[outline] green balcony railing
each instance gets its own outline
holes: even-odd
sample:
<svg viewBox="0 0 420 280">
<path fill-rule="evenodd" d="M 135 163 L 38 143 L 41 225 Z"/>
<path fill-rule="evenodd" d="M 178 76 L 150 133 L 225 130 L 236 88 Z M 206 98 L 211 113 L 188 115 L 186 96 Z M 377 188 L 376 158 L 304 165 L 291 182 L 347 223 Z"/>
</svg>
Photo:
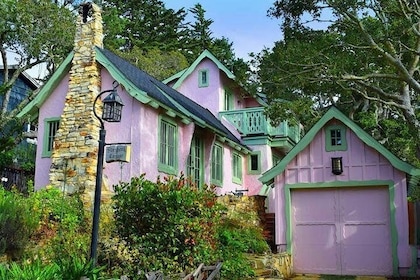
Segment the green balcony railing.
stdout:
<svg viewBox="0 0 420 280">
<path fill-rule="evenodd" d="M 235 126 L 241 135 L 246 136 L 266 135 L 274 137 L 287 137 L 296 143 L 300 140 L 301 136 L 301 128 L 297 125 L 289 125 L 287 121 L 283 121 L 277 126 L 272 126 L 269 119 L 264 113 L 264 107 L 257 107 L 255 108 L 251 108 L 236 110 L 219 112 L 219 117 L 225 117 L 231 124 Z"/>
</svg>

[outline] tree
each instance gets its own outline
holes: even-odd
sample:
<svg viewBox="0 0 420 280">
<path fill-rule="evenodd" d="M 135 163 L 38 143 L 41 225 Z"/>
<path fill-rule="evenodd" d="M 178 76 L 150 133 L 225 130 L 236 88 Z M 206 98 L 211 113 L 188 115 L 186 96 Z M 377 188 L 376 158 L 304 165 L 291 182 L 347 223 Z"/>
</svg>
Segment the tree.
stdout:
<svg viewBox="0 0 420 280">
<path fill-rule="evenodd" d="M 73 47 L 73 42 L 75 26 L 74 21 L 74 16 L 69 10 L 62 6 L 58 6 L 50 0 L 21 0 L 17 1 L 13 0 L 4 0 L 0 2 L 0 50 L 1 62 L 3 66 L 3 80 L 0 86 L 0 135 L 0 153 L 6 151 L 15 144 L 17 133 L 22 131 L 19 125 L 20 121 L 15 118 L 18 108 L 11 112 L 8 112 L 8 107 L 13 85 L 15 84 L 19 76 L 25 71 L 37 65 L 45 64 L 50 74 Z M 10 62 L 9 55 L 13 55 L 14 59 Z M 14 71 L 9 71 L 13 63 Z M 26 102 L 32 97 L 29 95 Z"/>
<path fill-rule="evenodd" d="M 281 19 L 284 39 L 278 42 L 272 50 L 264 50 L 258 57 L 262 90 L 268 95 L 270 106 L 268 113 L 273 120 L 278 120 L 291 118 L 311 125 L 319 115 L 322 108 L 333 104 L 337 106 L 364 127 L 370 129 L 373 136 L 389 147 L 400 156 L 414 162 L 420 154 L 420 114 L 418 105 L 420 100 L 419 66 L 420 50 L 420 1 L 374 0 L 365 1 L 313 0 L 302 1 L 290 0 L 277 0 L 269 11 L 269 15 Z M 402 140 L 407 137 L 404 147 L 392 147 L 396 140 Z M 323 28 L 314 29 L 315 23 L 324 23 Z M 399 130 L 402 134 L 391 135 Z"/>
<path fill-rule="evenodd" d="M 159 0 L 135 0 L 131 1 L 119 0 L 107 1 L 103 4 L 104 31 L 105 29 L 104 45 L 113 50 L 118 50 L 128 52 L 136 46 L 145 52 L 149 49 L 157 48 L 161 50 L 170 51 L 175 51 L 181 49 L 187 36 L 187 32 L 186 27 L 183 22 L 187 12 L 183 9 L 176 11 L 172 9 L 166 9 L 164 3 Z"/>
</svg>

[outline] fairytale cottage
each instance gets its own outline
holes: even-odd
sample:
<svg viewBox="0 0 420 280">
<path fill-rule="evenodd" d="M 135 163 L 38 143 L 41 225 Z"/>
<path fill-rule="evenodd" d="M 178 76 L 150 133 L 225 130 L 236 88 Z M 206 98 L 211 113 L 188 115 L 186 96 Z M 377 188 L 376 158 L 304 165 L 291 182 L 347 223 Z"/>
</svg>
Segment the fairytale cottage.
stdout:
<svg viewBox="0 0 420 280">
<path fill-rule="evenodd" d="M 113 185 L 142 174 L 148 179 L 152 180 L 169 175 L 178 176 L 182 173 L 191 178 L 197 185 L 210 184 L 216 185 L 219 194 L 231 193 L 253 195 L 258 194 L 262 185 L 258 179 L 262 172 L 273 166 L 273 161 L 280 159 L 300 138 L 299 128 L 283 123 L 277 127 L 272 127 L 263 113 L 265 103 L 261 98 L 248 96 L 235 80 L 234 74 L 224 66 L 208 51 L 204 51 L 191 66 L 162 82 L 152 77 L 102 46 L 102 23 L 100 10 L 95 4 L 89 3 L 81 6 L 74 49 L 42 88 L 39 93 L 21 112 L 20 116 L 31 117 L 38 125 L 38 141 L 35 176 L 35 188 L 39 189 L 51 184 L 71 192 L 77 190 L 84 191 L 88 200 L 93 193 L 95 184 L 99 131 L 99 120 L 94 116 L 93 105 L 96 97 L 102 92 L 116 90 L 124 105 L 120 123 L 105 122 L 107 148 L 114 143 L 123 143 L 127 161 L 110 161 L 104 164 L 104 190 L 112 190 Z M 105 158 L 110 158 L 110 149 L 106 149 Z M 97 103 L 96 111 L 100 112 L 101 108 Z"/>
<path fill-rule="evenodd" d="M 155 180 L 158 176 L 179 175 L 183 173 L 199 185 L 208 184 L 216 185 L 218 194 L 238 194 L 267 196 L 267 211 L 275 216 L 275 246 L 280 251 L 287 251 L 292 255 L 295 271 L 304 273 L 385 275 L 416 274 L 417 250 L 409 244 L 409 213 L 407 209 L 407 176 L 418 176 L 418 170 L 395 157 L 336 109 L 332 107 L 319 122 L 300 140 L 302 132 L 300 126 L 290 126 L 287 121 L 274 128 L 264 114 L 264 99 L 249 96 L 237 83 L 233 74 L 209 52 L 205 51 L 186 69 L 162 82 L 157 80 L 102 46 L 102 22 L 100 10 L 94 3 L 81 5 L 74 49 L 40 90 L 38 94 L 21 112 L 19 116 L 31 119 L 38 124 L 37 134 L 38 140 L 35 176 L 36 189 L 51 185 L 62 188 L 68 192 L 81 191 L 86 202 L 92 201 L 95 185 L 100 123 L 94 112 L 102 109 L 95 100 L 100 93 L 116 90 L 123 104 L 121 122 L 104 122 L 107 147 L 103 172 L 103 194 L 109 194 L 113 185 L 144 173 L 146 179 Z M 114 161 L 111 149 L 116 142 L 123 147 L 124 161 Z"/>
</svg>

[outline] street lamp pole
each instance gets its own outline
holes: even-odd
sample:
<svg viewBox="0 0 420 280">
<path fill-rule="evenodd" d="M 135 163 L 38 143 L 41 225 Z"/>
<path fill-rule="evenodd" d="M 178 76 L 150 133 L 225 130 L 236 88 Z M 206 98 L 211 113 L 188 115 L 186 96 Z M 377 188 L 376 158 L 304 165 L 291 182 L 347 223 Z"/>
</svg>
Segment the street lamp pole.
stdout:
<svg viewBox="0 0 420 280">
<path fill-rule="evenodd" d="M 96 264 L 97 260 L 97 248 L 99 232 L 100 210 L 103 169 L 104 154 L 106 130 L 105 129 L 103 120 L 110 122 L 120 122 L 121 118 L 121 112 L 123 104 L 121 99 L 118 95 L 116 89 L 119 84 L 115 81 L 114 81 L 112 90 L 107 90 L 102 92 L 95 98 L 93 106 L 93 112 L 95 116 L 100 122 L 99 141 L 97 164 L 97 169 L 95 187 L 93 218 L 90 253 L 90 258 L 93 268 Z M 96 103 L 101 96 L 106 93 L 110 93 L 103 101 L 103 108 L 102 117 L 98 116 L 95 109 Z"/>
</svg>

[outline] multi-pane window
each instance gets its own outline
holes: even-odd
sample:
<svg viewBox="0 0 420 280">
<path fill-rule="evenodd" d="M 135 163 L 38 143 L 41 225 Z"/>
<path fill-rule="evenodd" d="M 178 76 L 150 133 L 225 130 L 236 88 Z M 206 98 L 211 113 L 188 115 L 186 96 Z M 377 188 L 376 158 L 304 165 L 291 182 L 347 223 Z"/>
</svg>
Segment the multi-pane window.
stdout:
<svg viewBox="0 0 420 280">
<path fill-rule="evenodd" d="M 234 102 L 233 101 L 233 95 L 231 91 L 227 89 L 225 89 L 224 92 L 224 108 L 222 108 L 226 111 L 232 110 L 234 109 L 233 106 Z"/>
<path fill-rule="evenodd" d="M 209 79 L 208 70 L 206 69 L 201 69 L 203 70 L 199 70 L 198 79 L 200 80 L 198 81 L 199 87 L 208 87 L 209 85 Z"/>
<path fill-rule="evenodd" d="M 176 125 L 165 120 L 161 118 L 160 122 L 159 133 L 159 160 L 158 167 L 160 171 L 167 173 L 177 175 L 177 127 Z"/>
<path fill-rule="evenodd" d="M 203 168 L 203 153 L 202 148 L 203 150 L 203 144 L 201 139 L 195 136 L 192 140 L 191 147 L 187 162 L 187 171 L 186 169 L 187 177 L 194 183 L 196 187 L 200 187 L 203 183 L 202 176 Z"/>
<path fill-rule="evenodd" d="M 43 151 L 42 156 L 45 157 L 50 157 L 52 153 L 53 150 L 54 138 L 59 127 L 59 118 L 49 118 L 44 120 L 44 132 L 43 147 Z"/>
<path fill-rule="evenodd" d="M 345 126 L 339 125 L 334 125 L 326 128 L 326 151 L 342 151 L 347 150 L 346 133 L 346 131 Z"/>
<path fill-rule="evenodd" d="M 242 184 L 242 158 L 239 154 L 234 152 L 232 155 L 232 168 L 233 168 L 232 173 L 233 179 L 232 177 L 233 182 L 238 184 Z"/>
<path fill-rule="evenodd" d="M 218 186 L 222 186 L 223 178 L 223 164 L 222 166 L 223 158 L 223 148 L 220 144 L 215 144 L 213 147 L 212 151 L 211 168 L 211 183 Z"/>
</svg>

